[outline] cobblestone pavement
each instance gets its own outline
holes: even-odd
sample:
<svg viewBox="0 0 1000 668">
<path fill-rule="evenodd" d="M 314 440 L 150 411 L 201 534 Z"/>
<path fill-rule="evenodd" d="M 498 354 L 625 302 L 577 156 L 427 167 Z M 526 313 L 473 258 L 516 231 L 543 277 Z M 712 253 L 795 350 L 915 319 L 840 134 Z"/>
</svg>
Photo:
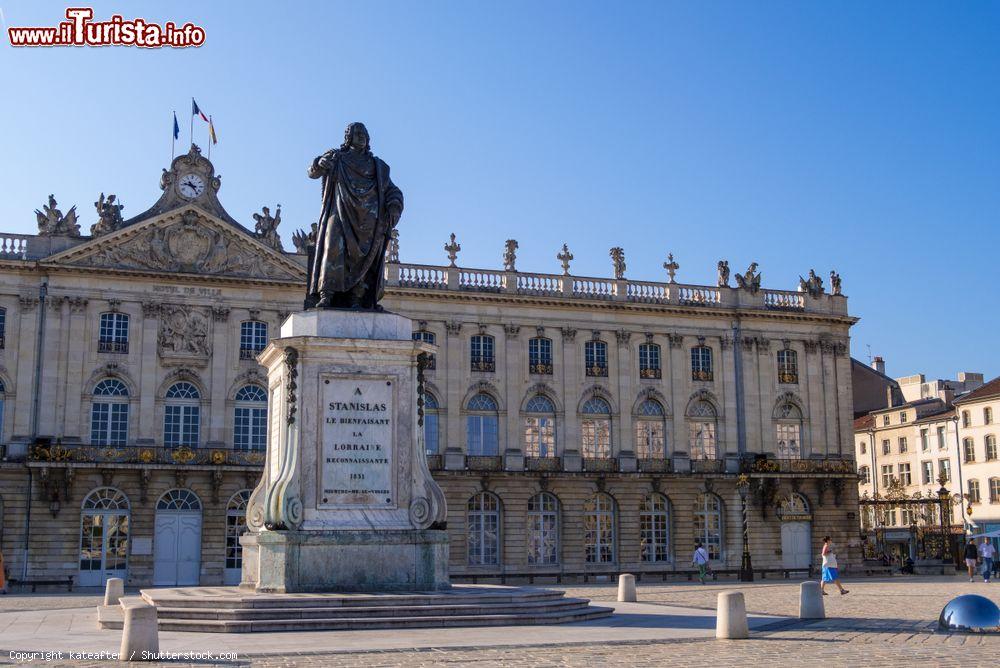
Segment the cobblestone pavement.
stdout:
<svg viewBox="0 0 1000 668">
<path fill-rule="evenodd" d="M 1000 603 L 1000 585 L 971 584 L 958 578 L 897 578 L 889 580 L 862 580 L 845 583 L 852 592 L 846 596 L 832 595 L 825 598 L 828 619 L 816 622 L 790 622 L 753 633 L 751 639 L 740 641 L 688 640 L 530 645 L 518 645 L 515 637 L 509 646 L 484 648 L 468 647 L 342 653 L 331 648 L 305 647 L 302 652 L 283 656 L 244 656 L 234 662 L 174 662 L 146 665 L 183 666 L 361 666 L 365 667 L 520 666 L 689 666 L 720 668 L 771 661 L 781 666 L 854 666 L 881 663 L 951 666 L 996 666 L 1000 661 L 1000 635 L 943 634 L 935 631 L 937 614 L 949 598 L 966 593 L 978 593 Z M 745 585 L 735 583 L 639 585 L 639 599 L 645 602 L 713 609 L 719 591 L 735 589 L 744 591 L 749 611 L 777 615 L 796 615 L 798 582 L 766 581 Z M 610 585 L 565 587 L 569 595 L 588 597 L 596 601 L 614 599 L 616 590 Z M 93 661 L 62 664 L 80 666 L 104 666 L 107 662 Z M 63 596 L 65 603 L 76 608 L 84 598 Z M 0 612 L 7 610 L 9 601 L 0 599 Z M 6 654 L 0 656 L 0 663 L 13 663 Z M 336 634 L 330 633 L 331 646 L 336 643 Z M 470 643 L 476 632 L 470 628 Z"/>
</svg>

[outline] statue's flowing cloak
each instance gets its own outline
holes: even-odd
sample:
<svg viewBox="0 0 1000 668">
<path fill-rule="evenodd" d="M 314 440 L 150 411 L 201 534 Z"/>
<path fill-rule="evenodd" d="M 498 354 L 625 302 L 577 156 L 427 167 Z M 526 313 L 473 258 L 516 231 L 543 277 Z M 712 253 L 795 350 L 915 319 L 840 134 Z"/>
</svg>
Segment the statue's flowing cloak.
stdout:
<svg viewBox="0 0 1000 668">
<path fill-rule="evenodd" d="M 323 205 L 317 228 L 315 254 L 310 271 L 308 295 L 313 296 L 323 293 L 334 295 L 349 293 L 367 278 L 370 284 L 364 298 L 365 306 L 370 308 L 381 298 L 383 290 L 382 261 L 392 229 L 389 213 L 390 206 L 404 207 L 402 193 L 390 180 L 388 164 L 369 153 L 358 155 L 348 150 L 336 150 L 326 154 L 330 165 L 325 169 L 319 167 L 317 158 L 309 172 L 312 177 L 322 176 Z"/>
</svg>

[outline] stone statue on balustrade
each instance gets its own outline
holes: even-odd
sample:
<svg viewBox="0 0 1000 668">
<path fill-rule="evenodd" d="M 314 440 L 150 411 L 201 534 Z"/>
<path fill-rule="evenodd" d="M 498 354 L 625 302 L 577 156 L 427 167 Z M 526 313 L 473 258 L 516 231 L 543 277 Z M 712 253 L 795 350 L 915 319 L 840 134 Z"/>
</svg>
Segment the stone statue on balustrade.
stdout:
<svg viewBox="0 0 1000 668">
<path fill-rule="evenodd" d="M 383 293 L 384 263 L 392 232 L 399 220 L 403 209 L 403 194 L 390 180 L 389 165 L 371 153 L 369 133 L 363 123 L 352 123 L 346 128 L 343 145 L 316 157 L 309 169 L 309 176 L 322 181 L 322 206 L 317 228 L 313 255 L 310 265 L 305 308 L 340 308 L 382 310 L 378 303 Z"/>
<path fill-rule="evenodd" d="M 48 198 L 48 204 L 43 206 L 43 210 L 35 210 L 40 236 L 61 236 L 80 237 L 80 227 L 77 221 L 76 208 L 75 204 L 64 216 L 58 208 L 54 195 L 50 194 Z"/>
<path fill-rule="evenodd" d="M 719 260 L 717 266 L 718 273 L 717 284 L 718 287 L 729 287 L 730 268 L 727 260 Z"/>
<path fill-rule="evenodd" d="M 102 191 L 98 201 L 94 203 L 99 218 L 98 222 L 91 226 L 91 236 L 96 237 L 113 232 L 121 228 L 123 224 L 123 218 L 121 212 L 124 208 L 124 204 L 116 203 L 116 195 L 110 193 L 106 198 Z"/>
<path fill-rule="evenodd" d="M 817 276 L 814 270 L 810 269 L 808 278 L 804 278 L 800 275 L 800 280 L 799 291 L 808 293 L 812 298 L 819 298 L 824 292 L 822 279 Z"/>
<path fill-rule="evenodd" d="M 744 274 L 736 274 L 735 279 L 739 288 L 746 290 L 752 294 L 756 294 L 760 290 L 761 284 L 761 274 L 757 271 L 758 263 L 752 262 Z"/>
<path fill-rule="evenodd" d="M 830 275 L 831 287 L 833 295 L 842 295 L 842 280 L 839 274 L 835 270 L 831 270 Z"/>
<path fill-rule="evenodd" d="M 626 270 L 625 253 L 622 247 L 615 247 L 610 249 L 609 254 L 612 259 L 615 279 L 620 280 L 624 279 Z"/>
<path fill-rule="evenodd" d="M 516 270 L 516 252 L 518 248 L 518 242 L 513 239 L 508 239 L 505 243 L 505 251 L 503 255 L 504 271 L 515 272 Z"/>
</svg>

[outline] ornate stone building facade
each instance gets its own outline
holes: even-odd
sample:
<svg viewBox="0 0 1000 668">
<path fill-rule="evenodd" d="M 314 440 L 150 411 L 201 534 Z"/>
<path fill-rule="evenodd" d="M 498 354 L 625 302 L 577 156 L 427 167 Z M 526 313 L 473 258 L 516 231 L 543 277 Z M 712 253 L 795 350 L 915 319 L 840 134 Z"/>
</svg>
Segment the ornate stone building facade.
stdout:
<svg viewBox="0 0 1000 668">
<path fill-rule="evenodd" d="M 447 266 L 401 264 L 397 240 L 389 249 L 384 307 L 414 319 L 414 335 L 439 347 L 424 371 L 423 435 L 431 469 L 447 496 L 452 570 L 455 577 L 497 579 L 601 576 L 625 570 L 653 574 L 689 569 L 695 540 L 707 543 L 717 570 L 738 568 L 743 550 L 742 488 L 747 506 L 746 533 L 756 569 L 776 569 L 814 565 L 823 534 L 849 546 L 858 536 L 848 331 L 853 322 L 837 278 L 831 295 L 813 273 L 796 292 L 764 289 L 754 265 L 730 288 L 728 263 L 720 262 L 718 286 L 695 286 L 675 282 L 679 264 L 668 257 L 668 283 L 628 280 L 623 249 L 611 249 L 615 279 L 572 276 L 572 254 L 564 245 L 559 275 L 516 270 L 517 241 L 507 241 L 503 270 L 467 269 L 457 263 L 460 246 L 453 236 Z M 58 211 L 54 197 L 39 215 L 40 235 L 0 235 L 0 411 L 2 548 L 13 579 L 73 577 L 83 586 L 121 575 L 132 585 L 236 582 L 245 499 L 259 474 L 269 418 L 264 377 L 255 357 L 289 312 L 301 307 L 307 257 L 280 250 L 274 218 L 255 234 L 229 216 L 216 198 L 221 184 L 211 164 L 194 148 L 161 175 L 162 198 L 147 211 L 127 220 L 102 196 L 90 238 Z M 845 564 L 861 556 L 848 546 Z"/>
</svg>

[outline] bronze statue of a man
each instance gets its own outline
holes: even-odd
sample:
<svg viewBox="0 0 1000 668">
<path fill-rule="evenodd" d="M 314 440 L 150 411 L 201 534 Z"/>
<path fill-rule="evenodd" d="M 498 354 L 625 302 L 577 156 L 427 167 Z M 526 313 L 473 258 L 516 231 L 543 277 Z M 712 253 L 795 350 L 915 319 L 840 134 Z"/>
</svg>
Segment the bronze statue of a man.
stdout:
<svg viewBox="0 0 1000 668">
<path fill-rule="evenodd" d="M 388 165 L 370 152 L 369 133 L 362 123 L 356 122 L 346 127 L 344 143 L 339 148 L 328 151 L 314 160 L 308 172 L 310 177 L 322 179 L 322 209 L 315 235 L 315 244 L 310 262 L 309 277 L 305 308 L 343 308 L 376 310 L 383 293 L 383 270 L 386 247 L 403 210 L 403 195 L 390 179 Z"/>
</svg>

